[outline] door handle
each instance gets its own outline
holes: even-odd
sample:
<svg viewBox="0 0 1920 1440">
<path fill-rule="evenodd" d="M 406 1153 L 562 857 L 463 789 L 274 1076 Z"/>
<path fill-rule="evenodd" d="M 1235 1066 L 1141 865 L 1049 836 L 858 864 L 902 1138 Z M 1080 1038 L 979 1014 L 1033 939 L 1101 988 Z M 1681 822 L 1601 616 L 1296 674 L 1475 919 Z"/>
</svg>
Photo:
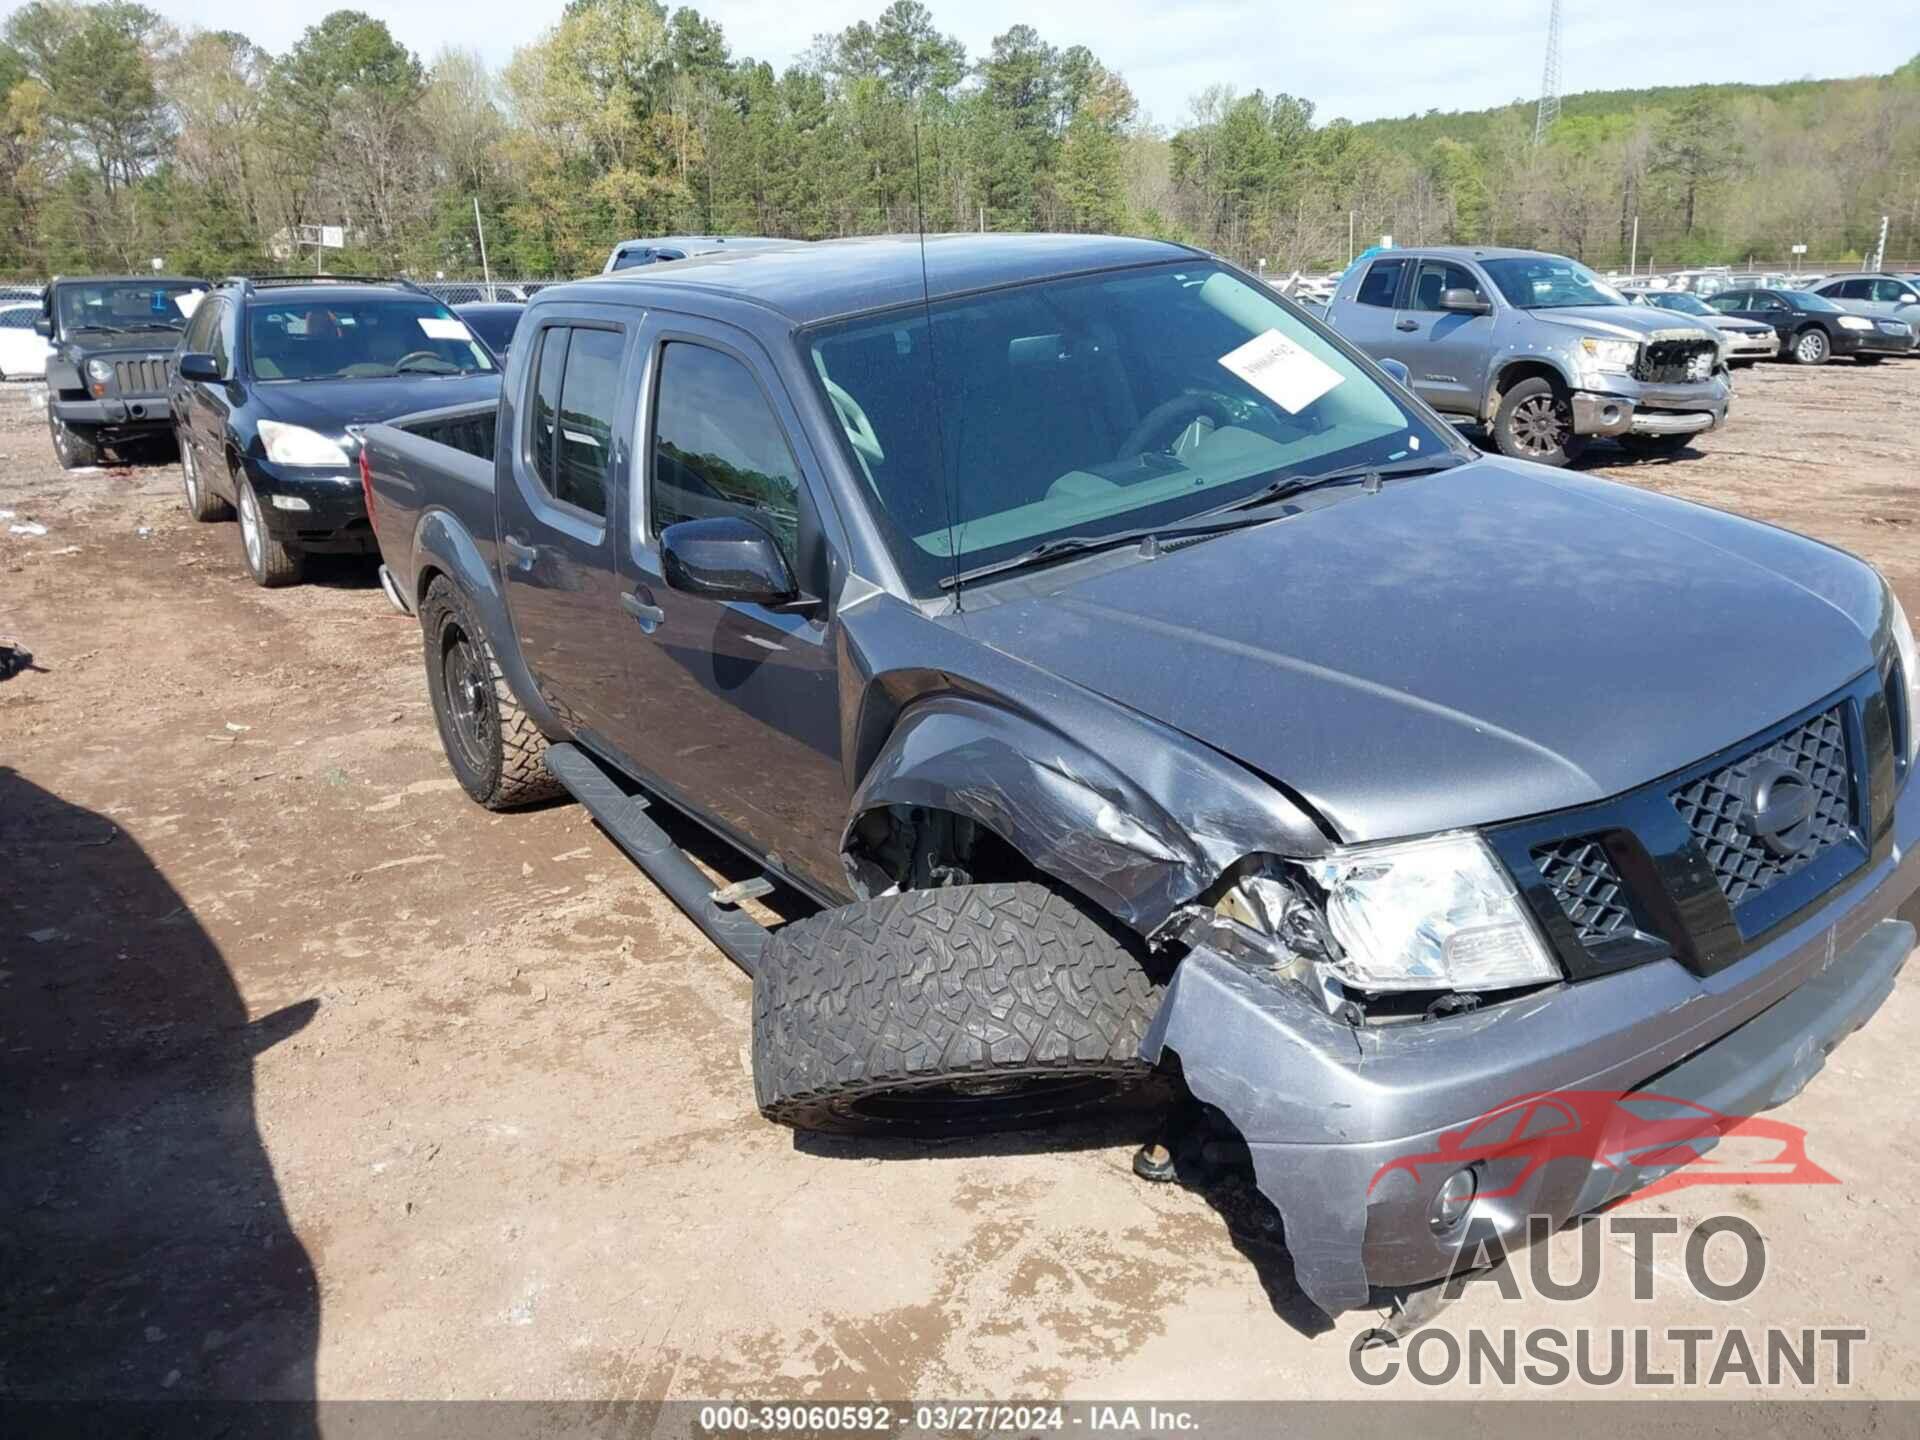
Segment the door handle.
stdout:
<svg viewBox="0 0 1920 1440">
<path fill-rule="evenodd" d="M 1409 332 L 1417 331 L 1419 327 L 1417 322 L 1411 320 L 1404 319 L 1396 321 L 1395 326 L 1397 330 Z"/>
<path fill-rule="evenodd" d="M 501 543 L 503 550 L 511 563 L 517 568 L 524 570 L 531 570 L 539 557 L 537 547 L 526 544 L 511 536 L 503 536 Z"/>
<path fill-rule="evenodd" d="M 624 609 L 635 618 L 646 633 L 652 633 L 664 620 L 664 609 L 643 599 L 637 594 L 629 592 L 622 595 L 621 602 Z"/>
</svg>

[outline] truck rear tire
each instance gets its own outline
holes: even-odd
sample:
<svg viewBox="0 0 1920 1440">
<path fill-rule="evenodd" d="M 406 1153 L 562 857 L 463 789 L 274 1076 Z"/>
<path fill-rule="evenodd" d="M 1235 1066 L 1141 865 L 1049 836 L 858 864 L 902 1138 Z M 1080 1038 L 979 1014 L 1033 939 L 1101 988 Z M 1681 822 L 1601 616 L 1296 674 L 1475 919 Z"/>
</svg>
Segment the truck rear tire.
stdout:
<svg viewBox="0 0 1920 1440">
<path fill-rule="evenodd" d="M 1558 467 L 1570 463 L 1585 447 L 1585 439 L 1574 432 L 1571 399 L 1551 381 L 1538 376 L 1520 381 L 1503 394 L 1492 425 L 1493 440 L 1502 455 Z"/>
<path fill-rule="evenodd" d="M 419 610 L 429 693 L 444 750 L 455 776 L 472 799 L 491 810 L 505 810 L 549 799 L 562 792 L 559 784 L 546 769 L 544 761 L 549 742 L 518 703 L 499 668 L 481 624 L 457 586 L 443 575 L 433 581 Z"/>
<path fill-rule="evenodd" d="M 833 909 L 778 929 L 755 972 L 752 1053 L 756 1095 L 763 1116 L 796 1129 L 903 1137 L 979 1134 L 1056 1123 L 1158 1094 L 1138 1047 L 1163 995 L 1134 941 L 1066 896 L 1033 881 L 907 892 Z"/>
</svg>

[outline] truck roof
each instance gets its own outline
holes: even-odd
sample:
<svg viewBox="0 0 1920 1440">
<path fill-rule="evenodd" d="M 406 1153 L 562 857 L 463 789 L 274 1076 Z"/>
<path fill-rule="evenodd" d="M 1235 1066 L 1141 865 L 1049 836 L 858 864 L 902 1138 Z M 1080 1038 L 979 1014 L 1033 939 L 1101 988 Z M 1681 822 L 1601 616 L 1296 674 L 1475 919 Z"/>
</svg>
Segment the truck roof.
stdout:
<svg viewBox="0 0 1920 1440">
<path fill-rule="evenodd" d="M 959 293 L 1069 274 L 1198 257 L 1202 252 L 1167 242 L 1106 236 L 1051 234 L 1027 235 L 959 233 L 926 236 L 924 247 L 916 234 L 828 240 L 808 245 L 706 254 L 668 263 L 597 276 L 540 291 L 535 306 L 551 298 L 590 298 L 586 292 L 616 288 L 620 299 L 631 301 L 633 287 L 703 293 L 756 303 L 801 324 Z"/>
<path fill-rule="evenodd" d="M 1533 249 L 1495 246 L 1436 246 L 1414 245 L 1384 251 L 1370 258 L 1379 259 L 1391 258 L 1396 255 L 1418 255 L 1457 259 L 1474 259 L 1478 260 L 1548 256 L 1554 258 L 1551 253 Z"/>
</svg>

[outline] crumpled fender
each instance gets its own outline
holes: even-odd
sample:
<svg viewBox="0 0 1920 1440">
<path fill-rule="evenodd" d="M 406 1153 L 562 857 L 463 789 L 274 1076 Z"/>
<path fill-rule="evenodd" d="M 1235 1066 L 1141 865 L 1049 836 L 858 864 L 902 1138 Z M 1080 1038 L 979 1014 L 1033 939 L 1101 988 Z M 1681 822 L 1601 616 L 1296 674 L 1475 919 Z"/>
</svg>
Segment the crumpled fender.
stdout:
<svg viewBox="0 0 1920 1440">
<path fill-rule="evenodd" d="M 981 699 L 945 694 L 916 702 L 901 719 L 856 791 L 844 849 L 860 816 L 876 808 L 898 805 L 945 810 L 969 818 L 1003 839 L 1036 867 L 1067 884 L 1128 926 L 1149 935 L 1235 861 L 1255 851 L 1314 854 L 1326 840 L 1300 809 L 1256 777 L 1170 733 L 1163 740 L 1144 725 L 1115 726 L 1094 750 L 1038 718 Z"/>
</svg>

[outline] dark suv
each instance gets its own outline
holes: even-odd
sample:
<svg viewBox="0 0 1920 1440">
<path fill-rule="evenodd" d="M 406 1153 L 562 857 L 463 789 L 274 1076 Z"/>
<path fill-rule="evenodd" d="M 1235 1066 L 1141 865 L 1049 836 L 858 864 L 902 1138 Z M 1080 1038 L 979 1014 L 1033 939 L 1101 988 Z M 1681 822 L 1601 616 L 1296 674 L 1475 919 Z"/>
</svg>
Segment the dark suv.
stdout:
<svg viewBox="0 0 1920 1440">
<path fill-rule="evenodd" d="M 46 366 L 49 429 L 55 453 L 63 469 L 96 465 L 103 449 L 165 435 L 170 425 L 167 402 L 168 361 L 180 334 L 211 287 L 207 280 L 179 277 L 57 277 L 47 289 L 36 330 L 53 344 Z"/>
<path fill-rule="evenodd" d="M 171 386 L 171 415 L 178 432 L 187 509 L 200 521 L 229 519 L 238 510 L 246 568 L 258 584 L 273 587 L 298 580 L 306 553 L 373 553 L 376 548 L 367 517 L 351 427 L 425 407 L 493 398 L 498 390 L 498 367 L 490 351 L 443 302 L 411 284 L 354 278 L 261 277 L 229 280 L 198 309 L 182 337 Z"/>
</svg>

